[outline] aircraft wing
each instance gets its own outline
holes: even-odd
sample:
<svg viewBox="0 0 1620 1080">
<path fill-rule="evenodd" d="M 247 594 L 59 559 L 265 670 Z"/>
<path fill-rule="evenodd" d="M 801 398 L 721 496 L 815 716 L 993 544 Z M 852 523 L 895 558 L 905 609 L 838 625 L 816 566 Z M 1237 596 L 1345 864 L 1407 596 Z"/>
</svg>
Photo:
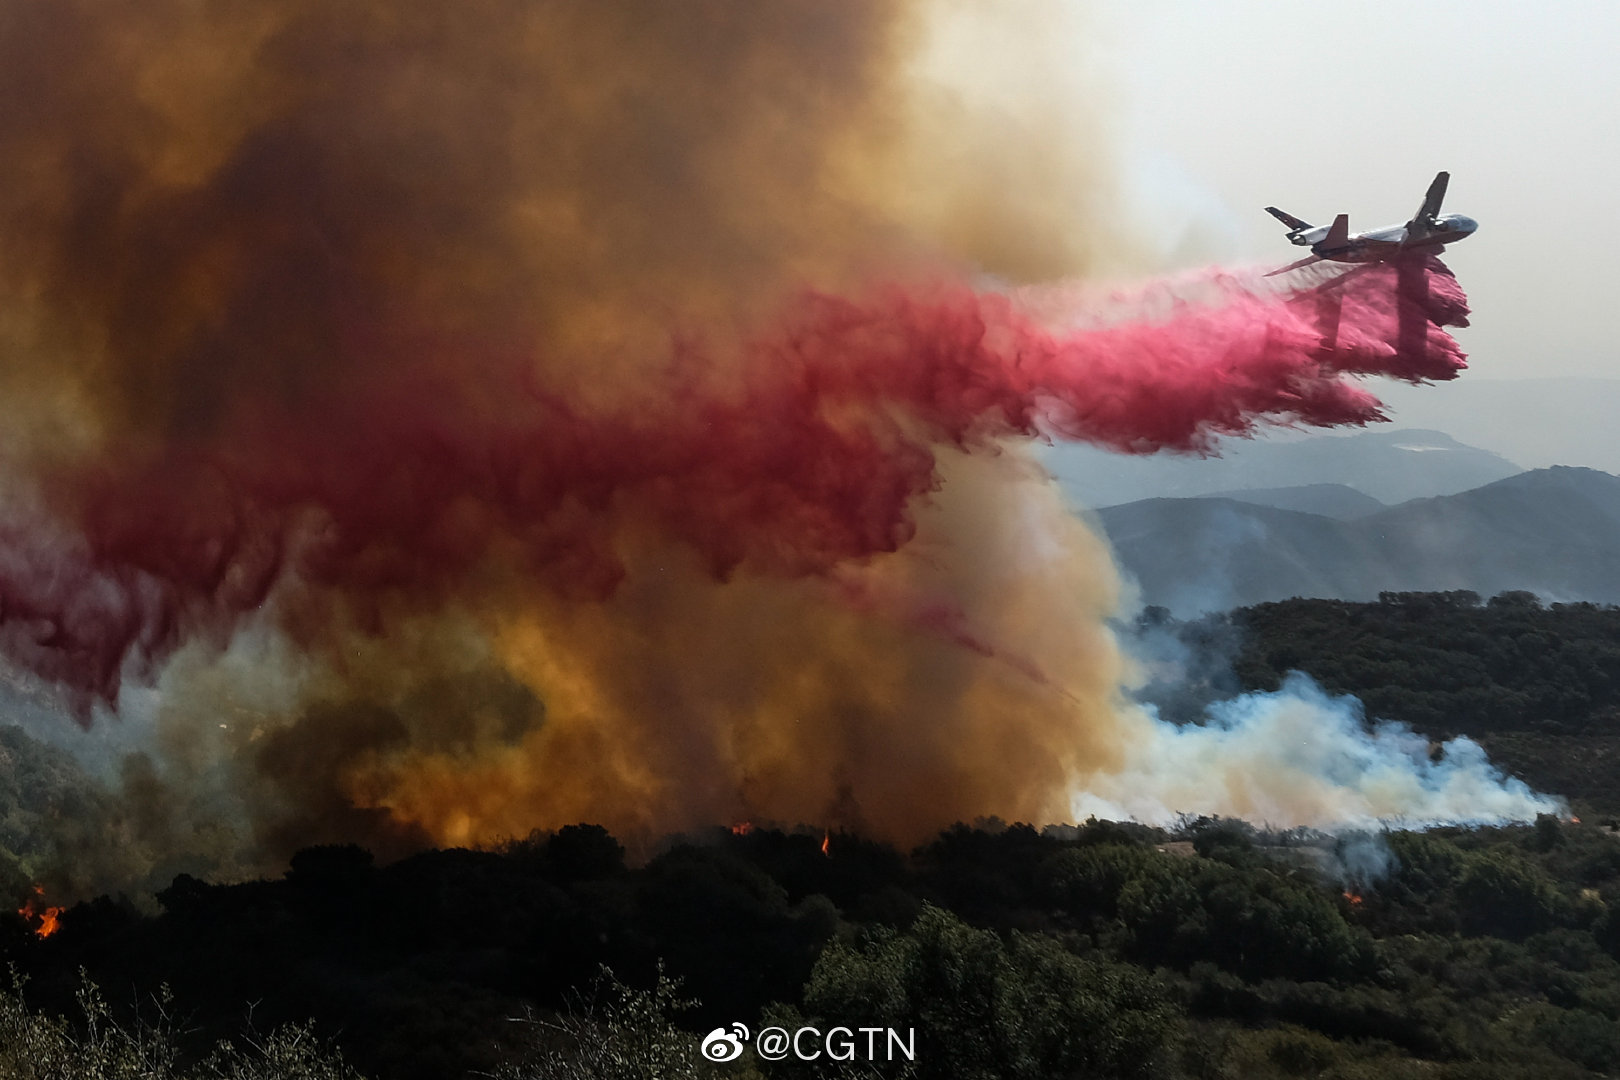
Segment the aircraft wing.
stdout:
<svg viewBox="0 0 1620 1080">
<path fill-rule="evenodd" d="M 1438 214 L 1448 186 L 1449 172 L 1441 171 L 1436 176 L 1429 188 L 1415 216 L 1407 225 L 1408 239 L 1416 239 L 1428 235 Z"/>
</svg>

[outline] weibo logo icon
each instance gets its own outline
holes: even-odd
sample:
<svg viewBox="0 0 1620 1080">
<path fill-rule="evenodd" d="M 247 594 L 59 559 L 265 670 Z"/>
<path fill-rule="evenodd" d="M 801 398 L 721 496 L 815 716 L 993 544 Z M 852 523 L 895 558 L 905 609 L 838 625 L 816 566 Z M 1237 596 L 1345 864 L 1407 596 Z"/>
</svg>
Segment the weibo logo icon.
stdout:
<svg viewBox="0 0 1620 1080">
<path fill-rule="evenodd" d="M 743 1044 L 749 1037 L 749 1030 L 743 1023 L 733 1023 L 730 1028 L 720 1027 L 713 1030 L 704 1038 L 700 1048 L 701 1055 L 710 1061 L 721 1063 L 733 1061 L 740 1057 L 743 1051 Z"/>
</svg>

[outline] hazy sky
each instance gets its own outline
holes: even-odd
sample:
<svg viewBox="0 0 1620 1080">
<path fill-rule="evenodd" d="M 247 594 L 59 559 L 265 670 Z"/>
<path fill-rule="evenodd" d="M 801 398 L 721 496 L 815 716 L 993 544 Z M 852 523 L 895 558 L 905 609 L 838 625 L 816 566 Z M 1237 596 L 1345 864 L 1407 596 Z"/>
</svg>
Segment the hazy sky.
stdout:
<svg viewBox="0 0 1620 1080">
<path fill-rule="evenodd" d="M 1134 0 L 1098 6 L 1103 43 L 1122 94 L 1119 132 L 1134 198 L 1160 214 L 1164 252 L 1177 265 L 1238 261 L 1286 262 L 1298 255 L 1262 207 L 1271 203 L 1319 225 L 1346 211 L 1355 230 L 1408 220 L 1436 170 L 1453 173 L 1446 208 L 1478 219 L 1480 232 L 1445 255 L 1474 303 L 1474 326 L 1460 332 L 1478 377 L 1577 375 L 1620 377 L 1614 326 L 1620 309 L 1620 124 L 1620 4 L 1596 0 L 1539 5 L 1503 2 L 1335 2 Z"/>
</svg>

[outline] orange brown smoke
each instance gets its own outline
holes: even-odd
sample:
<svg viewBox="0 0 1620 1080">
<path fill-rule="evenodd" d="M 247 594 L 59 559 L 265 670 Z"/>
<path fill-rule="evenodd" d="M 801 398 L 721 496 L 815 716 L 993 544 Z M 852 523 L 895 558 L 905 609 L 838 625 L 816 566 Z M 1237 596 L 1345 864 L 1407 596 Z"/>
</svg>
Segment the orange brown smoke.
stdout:
<svg viewBox="0 0 1620 1080">
<path fill-rule="evenodd" d="M 1117 600 L 1106 552 L 1006 440 L 1044 435 L 1087 439 L 1122 450 L 1195 449 L 1266 419 L 1331 424 L 1378 419 L 1377 403 L 1344 375 L 1451 378 L 1463 360 L 1440 326 L 1462 320 L 1462 294 L 1437 266 L 1425 297 L 1397 295 L 1387 274 L 1348 286 L 1339 345 L 1323 351 L 1307 312 L 1281 297 L 1228 288 L 1217 305 L 1080 333 L 1057 330 L 1019 303 L 965 285 L 973 269 L 1017 279 L 1090 270 L 1106 201 L 1084 108 L 1056 113 L 1039 92 L 1042 9 L 1020 9 L 1011 74 L 984 55 L 950 88 L 927 63 L 938 15 L 987 21 L 986 10 L 884 4 L 575 2 L 218 4 L 17 0 L 0 36 L 0 387 L 18 420 L 0 445 L 0 650 L 90 714 L 135 680 L 159 685 L 164 782 L 181 786 L 225 768 L 263 851 L 351 838 L 385 849 L 481 841 L 586 819 L 631 836 L 726 820 L 826 821 L 911 840 L 957 818 L 1062 819 L 1072 784 L 1117 759 L 1120 667 L 1103 621 Z M 1395 350 L 1395 323 L 1416 316 L 1429 332 L 1416 349 Z M 973 96 L 995 80 L 993 117 Z"/>
</svg>

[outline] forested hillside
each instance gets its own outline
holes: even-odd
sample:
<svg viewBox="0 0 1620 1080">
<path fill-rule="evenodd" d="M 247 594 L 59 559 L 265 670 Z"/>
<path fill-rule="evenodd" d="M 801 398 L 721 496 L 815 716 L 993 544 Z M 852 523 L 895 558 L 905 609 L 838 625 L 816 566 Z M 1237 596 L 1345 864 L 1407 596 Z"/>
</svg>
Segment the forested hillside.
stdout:
<svg viewBox="0 0 1620 1080">
<path fill-rule="evenodd" d="M 1443 593 L 1388 593 L 1374 604 L 1305 599 L 1266 604 L 1174 627 L 1188 641 L 1227 651 L 1235 681 L 1206 687 L 1211 695 L 1241 689 L 1275 689 L 1289 670 L 1304 670 L 1331 691 L 1354 694 L 1363 701 L 1368 717 L 1401 721 L 1437 741 L 1464 734 L 1483 744 L 1494 761 L 1539 789 L 1569 798 L 1576 809 L 1607 816 L 1620 814 L 1620 609 L 1587 603 L 1542 605 L 1531 593 L 1504 593 L 1485 601 L 1470 591 Z"/>
<path fill-rule="evenodd" d="M 307 850 L 281 880 L 222 885 L 177 879 L 153 919 L 111 898 L 72 908 L 44 941 L 18 916 L 5 916 L 0 953 L 33 981 L 0 999 L 0 1076 L 28 1076 L 23 1047 L 50 1049 L 71 1065 L 53 1077 L 338 1077 L 337 1052 L 369 1076 L 394 1078 L 727 1076 L 1126 1077 L 1558 1078 L 1620 1070 L 1620 844 L 1602 828 L 1543 819 L 1533 827 L 1331 839 L 1301 834 L 1261 836 L 1237 822 L 1193 821 L 1173 833 L 1098 822 L 1080 828 L 958 827 L 909 855 L 840 834 L 717 831 L 676 844 L 641 868 L 627 867 L 613 838 L 589 826 L 534 837 L 500 852 L 432 851 L 380 869 L 354 847 Z M 859 1071 L 755 1058 L 713 1066 L 696 1054 L 702 1032 L 735 1023 L 915 1029 L 916 1059 L 862 1063 Z M 256 1058 L 234 1073 L 199 1061 L 217 1036 L 233 1036 L 250 1057 L 296 1042 L 305 1058 L 277 1069 Z M 82 1047 L 131 1048 L 175 1054 L 172 1071 L 115 1071 Z M 102 988 L 94 1028 L 53 1026 L 44 1016 L 72 1012 L 81 966 Z M 1367 863 L 1368 844 L 1383 854 L 1374 881 L 1332 867 Z M 315 1028 L 269 1031 L 313 1016 Z"/>
</svg>

